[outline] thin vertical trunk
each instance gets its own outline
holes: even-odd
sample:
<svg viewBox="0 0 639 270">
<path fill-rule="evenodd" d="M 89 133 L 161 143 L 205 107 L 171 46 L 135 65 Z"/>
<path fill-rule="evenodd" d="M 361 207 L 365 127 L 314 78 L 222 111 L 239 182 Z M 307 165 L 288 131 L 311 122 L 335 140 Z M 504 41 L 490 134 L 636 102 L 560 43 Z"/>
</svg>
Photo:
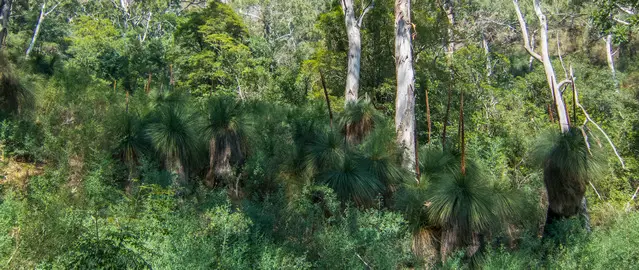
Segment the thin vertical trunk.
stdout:
<svg viewBox="0 0 639 270">
<path fill-rule="evenodd" d="M 549 55 L 548 36 L 548 30 L 546 18 L 541 9 L 541 5 L 540 0 L 534 0 L 534 6 L 535 12 L 539 20 L 540 24 L 541 61 L 542 61 L 549 86 L 555 98 L 555 104 L 561 130 L 564 133 L 568 132 L 570 127 L 569 125 L 569 121 L 564 102 L 556 78 L 555 72 Z"/>
<path fill-rule="evenodd" d="M 0 0 L 0 48 L 3 48 L 6 42 L 6 38 L 8 34 L 9 22 L 12 5 L 13 0 Z"/>
<path fill-rule="evenodd" d="M 146 24 L 144 33 L 141 39 L 142 44 L 145 40 L 146 40 L 150 23 L 152 15 L 152 12 L 149 12 Z"/>
<path fill-rule="evenodd" d="M 149 72 L 148 77 L 146 88 L 145 90 L 146 94 L 150 94 L 149 93 L 151 89 L 152 74 L 150 73 Z"/>
<path fill-rule="evenodd" d="M 612 79 L 614 83 L 615 90 L 619 93 L 619 87 L 618 82 L 616 76 L 616 72 L 614 60 L 613 49 L 612 38 L 612 34 L 608 34 L 605 38 L 604 40 L 606 44 L 606 48 L 607 58 L 608 65 L 611 71 Z"/>
<path fill-rule="evenodd" d="M 446 148 L 447 130 L 449 115 L 451 103 L 452 95 L 452 85 L 451 87 L 452 82 L 451 82 L 448 87 L 448 93 L 446 110 L 443 123 L 442 140 L 442 149 L 445 150 Z"/>
<path fill-rule="evenodd" d="M 461 162 L 461 172 L 465 177 L 466 171 L 466 167 L 465 146 L 465 142 L 464 121 L 464 93 L 463 88 L 460 94 L 460 117 L 459 121 L 460 137 Z"/>
<path fill-rule="evenodd" d="M 518 4 L 518 0 L 513 0 L 524 42 L 524 47 L 531 56 L 541 62 L 542 62 L 546 76 L 548 85 L 551 92 L 556 110 L 557 115 L 562 133 L 568 132 L 570 128 L 569 120 L 560 89 L 562 85 L 557 83 L 555 72 L 549 55 L 548 36 L 548 28 L 546 18 L 542 11 L 540 0 L 534 0 L 534 9 L 539 21 L 540 29 L 540 34 L 541 54 L 536 53 L 531 46 L 525 21 Z"/>
<path fill-rule="evenodd" d="M 397 134 L 398 145 L 402 146 L 404 150 L 403 153 L 404 167 L 414 172 L 415 156 L 415 113 L 414 72 L 413 67 L 411 29 L 410 0 L 395 0 L 395 52 L 397 85 L 397 89 L 395 107 L 395 126 Z"/>
<path fill-rule="evenodd" d="M 45 17 L 46 1 L 42 4 L 39 17 L 30 43 L 26 52 L 26 57 L 28 58 L 33 48 L 39 34 L 40 29 L 42 24 Z"/>
<path fill-rule="evenodd" d="M 532 72 L 533 68 L 533 66 L 535 58 L 532 56 L 530 56 L 528 66 L 528 71 L 531 72 Z M 530 45 L 533 51 L 535 48 L 535 36 L 533 32 L 533 35 L 531 37 L 531 43 Z"/>
<path fill-rule="evenodd" d="M 326 86 L 324 76 L 322 72 L 320 70 L 320 77 L 322 86 L 324 93 L 328 111 L 329 114 L 330 124 L 331 129 L 333 129 L 333 116 L 332 109 L 330 104 L 330 100 Z"/>
<path fill-rule="evenodd" d="M 486 75 L 488 80 L 489 80 L 491 75 L 492 75 L 492 62 L 489 44 L 487 39 L 484 33 L 481 34 L 482 38 L 482 46 L 483 46 L 486 58 Z"/>
<path fill-rule="evenodd" d="M 444 10 L 446 14 L 449 24 L 447 30 L 447 36 L 446 53 L 449 60 L 452 60 L 452 54 L 454 53 L 456 44 L 455 45 L 454 29 L 455 25 L 454 0 L 444 0 L 443 5 Z"/>
<path fill-rule="evenodd" d="M 173 66 L 171 63 L 169 67 L 170 69 L 170 82 L 169 82 L 171 86 L 174 86 L 175 83 L 174 78 L 173 70 Z"/>
<path fill-rule="evenodd" d="M 431 142 L 431 131 L 432 133 L 431 126 L 430 108 L 429 101 L 428 86 L 426 86 L 425 89 L 425 95 L 426 111 L 427 129 L 428 133 L 427 142 L 429 145 Z"/>
<path fill-rule="evenodd" d="M 346 103 L 357 101 L 358 95 L 360 74 L 361 52 L 361 40 L 360 29 L 355 16 L 354 5 L 354 0 L 342 0 L 341 4 L 344 14 L 346 30 L 349 44 L 348 57 L 348 63 L 345 96 Z"/>
</svg>

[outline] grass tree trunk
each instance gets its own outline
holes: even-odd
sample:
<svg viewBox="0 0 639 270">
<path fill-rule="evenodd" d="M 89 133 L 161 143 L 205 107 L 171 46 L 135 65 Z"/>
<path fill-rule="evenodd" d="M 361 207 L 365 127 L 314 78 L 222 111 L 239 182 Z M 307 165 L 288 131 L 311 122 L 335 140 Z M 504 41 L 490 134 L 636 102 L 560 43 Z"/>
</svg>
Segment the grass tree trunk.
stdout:
<svg viewBox="0 0 639 270">
<path fill-rule="evenodd" d="M 404 166 L 414 173 L 415 155 L 416 150 L 415 139 L 415 102 L 413 61 L 412 54 L 411 27 L 410 0 L 395 0 L 395 53 L 396 67 L 397 87 L 395 107 L 395 125 L 398 144 L 404 148 L 403 154 Z"/>
<path fill-rule="evenodd" d="M 12 5 L 13 0 L 0 0 L 0 47 L 4 47 L 8 33 L 9 22 Z"/>
<path fill-rule="evenodd" d="M 211 138 L 210 143 L 210 148 L 209 165 L 209 169 L 206 176 L 205 181 L 205 185 L 210 188 L 214 187 L 216 185 L 215 168 L 215 158 L 216 146 L 216 142 L 215 138 Z"/>
<path fill-rule="evenodd" d="M 183 163 L 179 158 L 176 158 L 175 164 L 175 168 L 178 176 L 178 179 L 181 185 L 183 185 L 187 183 L 188 179 L 188 175 L 186 169 L 186 168 Z"/>
<path fill-rule="evenodd" d="M 451 227 L 442 229 L 440 248 L 441 262 L 445 262 L 450 254 L 451 254 L 458 245 L 459 239 L 458 231 L 457 227 L 453 226 Z"/>
<path fill-rule="evenodd" d="M 361 38 L 359 25 L 355 16 L 354 5 L 354 0 L 342 0 L 341 2 L 344 15 L 349 47 L 348 54 L 348 63 L 345 96 L 346 103 L 356 101 L 358 98 L 359 83 L 360 75 L 361 51 Z"/>
</svg>

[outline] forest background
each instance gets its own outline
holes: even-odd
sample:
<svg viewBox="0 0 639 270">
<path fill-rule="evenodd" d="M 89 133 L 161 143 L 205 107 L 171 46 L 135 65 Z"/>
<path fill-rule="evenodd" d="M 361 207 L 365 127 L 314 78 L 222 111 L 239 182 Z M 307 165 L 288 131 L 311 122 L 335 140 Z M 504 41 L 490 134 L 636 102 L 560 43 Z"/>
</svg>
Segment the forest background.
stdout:
<svg viewBox="0 0 639 270">
<path fill-rule="evenodd" d="M 591 269 L 632 269 L 639 260 L 639 219 L 637 197 L 639 189 L 639 61 L 637 34 L 639 1 L 633 0 L 495 0 L 229 0 L 223 1 L 133 0 L 0 0 L 0 266 L 9 269 L 332 269 L 462 268 L 509 269 L 546 268 Z"/>
</svg>

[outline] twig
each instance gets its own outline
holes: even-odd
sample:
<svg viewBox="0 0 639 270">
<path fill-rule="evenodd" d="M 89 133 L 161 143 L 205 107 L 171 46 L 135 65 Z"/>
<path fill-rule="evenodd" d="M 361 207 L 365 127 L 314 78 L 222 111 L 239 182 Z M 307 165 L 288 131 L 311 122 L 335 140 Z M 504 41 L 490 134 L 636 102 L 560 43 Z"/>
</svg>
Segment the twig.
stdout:
<svg viewBox="0 0 639 270">
<path fill-rule="evenodd" d="M 557 45 L 557 49 L 558 55 L 560 62 L 565 74 L 565 77 L 568 78 L 568 72 L 566 69 L 561 52 L 560 45 L 559 37 L 559 33 L 556 34 Z M 560 83 L 559 83 L 558 87 L 561 88 L 563 82 L 562 82 Z M 567 78 L 565 81 L 569 81 Z"/>
<path fill-rule="evenodd" d="M 364 16 L 375 6 L 375 2 L 376 1 L 372 0 L 371 1 L 367 6 L 362 12 L 358 20 L 358 27 L 360 27 L 361 28 L 363 21 Z"/>
<path fill-rule="evenodd" d="M 583 106 L 579 103 L 577 91 L 575 86 L 574 92 L 575 96 L 575 102 L 577 106 L 581 109 L 584 114 L 586 118 L 585 123 L 584 121 L 584 126 L 589 122 L 590 122 L 604 135 L 606 139 L 609 143 L 615 154 L 619 160 L 621 164 L 623 169 L 626 169 L 625 164 L 623 159 L 618 152 L 617 149 L 612 141 L 605 131 L 592 119 Z M 573 84 L 575 83 L 573 69 L 571 65 L 570 70 L 570 75 L 572 79 Z"/>
<path fill-rule="evenodd" d="M 531 45 L 525 20 L 521 12 L 518 2 L 518 0 L 513 0 L 513 4 L 514 4 L 521 30 L 523 39 L 524 39 L 524 47 L 532 57 L 533 57 L 541 62 L 543 62 L 541 56 L 532 49 Z"/>
<path fill-rule="evenodd" d="M 589 181 L 590 186 L 591 186 L 597 195 L 599 199 L 603 201 L 602 197 L 597 190 L 591 181 Z"/>
<path fill-rule="evenodd" d="M 323 88 L 328 110 L 330 122 L 331 129 L 333 129 L 333 115 L 329 97 L 325 82 L 324 76 L 321 70 L 319 71 L 320 75 L 321 83 Z"/>
<path fill-rule="evenodd" d="M 358 258 L 366 265 L 368 269 L 374 269 L 360 256 L 357 252 L 355 253 Z"/>
<path fill-rule="evenodd" d="M 629 212 L 630 210 L 630 203 L 635 200 L 639 191 L 639 186 L 638 186 L 634 193 L 634 194 L 631 198 L 626 205 L 626 211 Z"/>
</svg>

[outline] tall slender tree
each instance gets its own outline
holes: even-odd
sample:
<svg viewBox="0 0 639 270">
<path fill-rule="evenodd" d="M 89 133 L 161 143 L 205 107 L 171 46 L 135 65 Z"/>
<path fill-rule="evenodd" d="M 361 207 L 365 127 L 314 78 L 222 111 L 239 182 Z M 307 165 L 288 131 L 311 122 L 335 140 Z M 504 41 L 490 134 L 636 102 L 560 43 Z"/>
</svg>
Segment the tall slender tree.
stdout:
<svg viewBox="0 0 639 270">
<path fill-rule="evenodd" d="M 361 29 L 363 19 L 367 12 L 374 7 L 374 0 L 369 3 L 367 7 L 362 10 L 358 20 L 355 15 L 354 0 L 341 0 L 341 4 L 344 15 L 346 30 L 349 44 L 348 57 L 347 79 L 346 83 L 345 96 L 346 103 L 357 101 L 358 95 L 360 74 L 361 56 L 361 40 L 360 27 Z"/>
<path fill-rule="evenodd" d="M 404 149 L 403 154 L 403 163 L 405 167 L 412 172 L 415 172 L 414 166 L 415 162 L 415 106 L 414 77 L 411 28 L 410 0 L 395 0 L 395 54 L 396 66 L 397 88 L 395 106 L 395 126 L 398 144 Z"/>
<path fill-rule="evenodd" d="M 54 4 L 47 12 L 47 1 L 43 1 L 40 11 L 40 14 L 34 31 L 32 37 L 31 41 L 27 49 L 25 54 L 27 58 L 28 58 L 33 49 L 36 42 L 42 25 L 46 17 L 58 7 L 59 3 Z"/>
<path fill-rule="evenodd" d="M 535 52 L 529 40 L 529 36 L 525 20 L 520 10 L 518 0 L 513 0 L 513 2 L 520 26 L 524 43 L 524 47 L 529 54 L 537 60 L 541 62 L 543 65 L 547 80 L 548 85 L 552 95 L 557 114 L 559 119 L 560 127 L 562 133 L 567 133 L 570 128 L 569 118 L 567 114 L 565 103 L 562 97 L 561 88 L 571 81 L 568 79 L 557 83 L 556 75 L 550 58 L 548 40 L 548 29 L 546 17 L 542 10 L 540 0 L 534 0 L 534 9 L 539 21 L 539 26 L 541 49 L 541 54 Z"/>
</svg>

